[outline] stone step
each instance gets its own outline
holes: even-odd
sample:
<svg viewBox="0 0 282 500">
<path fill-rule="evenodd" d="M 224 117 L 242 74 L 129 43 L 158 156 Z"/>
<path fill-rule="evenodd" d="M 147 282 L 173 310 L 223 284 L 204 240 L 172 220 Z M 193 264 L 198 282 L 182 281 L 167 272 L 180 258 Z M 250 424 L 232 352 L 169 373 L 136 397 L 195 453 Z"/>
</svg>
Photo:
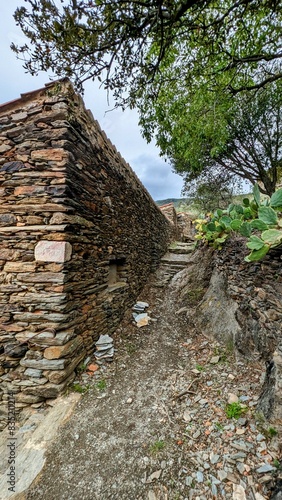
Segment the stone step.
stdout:
<svg viewBox="0 0 282 500">
<path fill-rule="evenodd" d="M 167 271 L 172 270 L 178 271 L 176 270 L 182 270 L 185 266 L 186 268 L 187 263 L 175 264 L 163 263 L 161 268 Z"/>
<path fill-rule="evenodd" d="M 168 249 L 169 252 L 175 254 L 189 254 L 193 252 L 194 250 L 194 243 L 190 243 L 180 242 L 176 241 L 171 244 Z"/>
<path fill-rule="evenodd" d="M 161 261 L 162 265 L 163 263 L 172 264 L 182 264 L 183 266 L 187 265 L 190 261 L 191 258 L 189 254 L 179 254 L 168 252 L 162 257 Z"/>
</svg>

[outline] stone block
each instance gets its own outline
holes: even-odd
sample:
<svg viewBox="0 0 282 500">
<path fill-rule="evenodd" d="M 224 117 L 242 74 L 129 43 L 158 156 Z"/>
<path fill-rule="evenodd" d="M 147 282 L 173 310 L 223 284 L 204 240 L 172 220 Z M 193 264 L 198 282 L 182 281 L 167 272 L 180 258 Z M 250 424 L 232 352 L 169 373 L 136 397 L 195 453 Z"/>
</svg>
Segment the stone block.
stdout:
<svg viewBox="0 0 282 500">
<path fill-rule="evenodd" d="M 18 121 L 25 120 L 28 116 L 27 112 L 25 111 L 21 111 L 23 112 L 16 113 L 11 115 L 12 120 L 14 121 Z"/>
<path fill-rule="evenodd" d="M 66 369 L 59 371 L 52 371 L 44 372 L 44 376 L 49 379 L 49 382 L 53 383 L 58 384 L 62 383 L 69 375 L 73 373 L 75 369 L 84 358 L 85 356 L 85 350 L 83 350 L 80 354 L 73 359 L 72 362 L 68 365 Z"/>
<path fill-rule="evenodd" d="M 15 381 L 12 383 L 16 386 L 23 387 L 27 387 L 40 386 L 46 384 L 48 381 L 48 379 L 44 377 L 39 378 L 26 379 L 19 381 Z"/>
<path fill-rule="evenodd" d="M 32 225 L 36 225 L 43 224 L 43 219 L 42 217 L 34 216 L 27 216 L 26 219 L 27 224 Z"/>
<path fill-rule="evenodd" d="M 32 368 L 40 370 L 61 370 L 65 368 L 68 362 L 64 359 L 48 360 L 45 358 L 37 360 L 33 359 L 27 359 L 25 358 L 20 361 L 20 365 L 28 368 Z"/>
<path fill-rule="evenodd" d="M 40 396 L 38 396 L 27 394 L 20 392 L 20 393 L 16 395 L 16 402 L 19 403 L 23 403 L 32 404 L 40 402 L 44 400 L 44 398 Z"/>
<path fill-rule="evenodd" d="M 60 384 L 58 384 L 48 383 L 43 386 L 29 387 L 24 388 L 23 391 L 25 394 L 29 394 L 47 399 L 48 398 L 56 398 L 74 379 L 76 374 L 72 374 Z"/>
<path fill-rule="evenodd" d="M 60 148 L 48 148 L 50 149 L 46 149 L 36 150 L 31 152 L 31 159 L 35 161 L 60 161 L 60 162 L 68 158 L 69 155 L 68 152 Z"/>
<path fill-rule="evenodd" d="M 7 262 L 4 267 L 4 271 L 6 272 L 15 273 L 19 273 L 34 272 L 36 268 L 36 263 L 30 262 L 23 262 L 17 261 L 19 262 Z"/>
<path fill-rule="evenodd" d="M 37 324 L 42 321 L 55 322 L 66 322 L 68 319 L 68 315 L 64 314 L 56 313 L 51 313 L 44 311 L 39 310 L 33 313 L 17 312 L 14 313 L 14 317 L 15 321 L 26 322 L 35 323 Z"/>
<path fill-rule="evenodd" d="M 36 245 L 35 250 L 35 257 L 36 261 L 51 262 L 60 263 L 68 261 L 71 259 L 72 251 L 72 247 L 70 243 L 65 241 L 52 241 L 42 240 Z"/>
<path fill-rule="evenodd" d="M 82 338 L 83 337 L 79 336 L 70 341 L 66 344 L 61 346 L 55 346 L 47 347 L 44 352 L 44 358 L 49 359 L 47 360 L 57 359 L 69 356 L 80 347 L 82 346 L 83 342 Z"/>
</svg>

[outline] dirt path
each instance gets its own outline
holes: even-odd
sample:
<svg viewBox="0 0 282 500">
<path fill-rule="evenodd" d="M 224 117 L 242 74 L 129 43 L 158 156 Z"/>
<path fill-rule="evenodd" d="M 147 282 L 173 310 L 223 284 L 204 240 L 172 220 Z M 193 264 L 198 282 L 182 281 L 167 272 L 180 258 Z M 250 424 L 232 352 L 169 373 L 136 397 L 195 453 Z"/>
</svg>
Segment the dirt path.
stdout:
<svg viewBox="0 0 282 500">
<path fill-rule="evenodd" d="M 117 350 L 114 362 L 91 379 L 89 390 L 84 395 L 48 453 L 46 464 L 36 483 L 28 491 L 26 499 L 63 500 L 165 500 L 226 498 L 260 500 L 268 497 L 266 492 L 273 474 L 272 470 L 258 473 L 257 469 L 264 464 L 273 463 L 275 456 L 270 439 L 266 439 L 254 417 L 261 376 L 261 367 L 257 364 L 244 364 L 235 360 L 234 354 L 196 332 L 189 320 L 189 310 L 181 310 L 178 296 L 179 272 L 166 287 L 161 285 L 167 282 L 167 267 L 162 266 L 139 298 L 148 302 L 152 320 L 149 325 L 139 329 L 133 324 L 130 311 L 115 335 L 114 343 Z M 249 411 L 238 420 L 228 419 L 224 410 L 230 393 L 239 395 Z"/>
</svg>

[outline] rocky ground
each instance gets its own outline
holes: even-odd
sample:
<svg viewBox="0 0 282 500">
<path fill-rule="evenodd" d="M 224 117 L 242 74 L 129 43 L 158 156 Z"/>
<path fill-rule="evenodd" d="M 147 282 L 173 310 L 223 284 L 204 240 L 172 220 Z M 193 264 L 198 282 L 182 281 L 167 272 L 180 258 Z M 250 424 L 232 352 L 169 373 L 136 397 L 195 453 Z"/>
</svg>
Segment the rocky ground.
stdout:
<svg viewBox="0 0 282 500">
<path fill-rule="evenodd" d="M 270 426 L 256 409 L 264 374 L 264 365 L 258 361 L 249 362 L 237 357 L 231 345 L 209 340 L 207 331 L 200 332 L 195 328 L 193 318 L 196 304 L 201 297 L 202 289 L 190 290 L 184 304 L 179 291 L 182 277 L 187 270 L 181 270 L 180 257 L 164 259 L 163 264 L 142 293 L 139 299 L 149 303 L 149 324 L 138 329 L 130 310 L 114 336 L 115 355 L 113 362 L 88 360 L 88 368 L 79 375 L 73 388 L 78 391 L 85 391 L 75 410 L 48 452 L 46 464 L 40 476 L 27 492 L 26 499 L 61 500 L 65 499 L 104 500 L 209 500 L 213 499 L 258 500 L 277 498 L 277 478 L 280 473 L 279 437 L 276 429 Z"/>
</svg>

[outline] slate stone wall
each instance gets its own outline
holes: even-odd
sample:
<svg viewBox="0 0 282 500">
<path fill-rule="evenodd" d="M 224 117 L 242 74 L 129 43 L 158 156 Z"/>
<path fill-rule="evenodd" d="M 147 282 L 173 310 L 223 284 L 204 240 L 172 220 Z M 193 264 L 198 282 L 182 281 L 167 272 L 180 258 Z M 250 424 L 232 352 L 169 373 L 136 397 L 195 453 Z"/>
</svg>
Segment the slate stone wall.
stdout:
<svg viewBox="0 0 282 500">
<path fill-rule="evenodd" d="M 256 359 L 265 361 L 265 377 L 257 411 L 261 412 L 277 426 L 282 426 L 282 321 L 282 248 L 272 249 L 261 261 L 250 263 L 244 262 L 244 257 L 250 252 L 246 246 L 246 239 L 237 236 L 226 242 L 222 250 L 215 252 L 212 260 L 208 261 L 208 267 L 203 267 L 205 273 L 212 270 L 210 285 L 206 293 L 197 308 L 194 319 L 196 326 L 208 336 L 214 337 L 227 345 L 234 344 L 237 354 L 241 360 Z M 204 263 L 203 257 L 207 254 L 207 249 L 203 247 L 203 253 L 199 260 Z"/>
<path fill-rule="evenodd" d="M 68 81 L 62 80 L 37 91 L 26 94 L 16 101 L 0 106 L 0 270 L 0 283 L 1 399 L 0 411 L 5 421 L 5 408 L 9 389 L 16 393 L 16 404 L 18 409 L 30 403 L 37 404 L 47 398 L 55 397 L 74 379 L 74 370 L 87 354 L 93 352 L 94 343 L 100 335 L 113 332 L 126 309 L 131 306 L 151 273 L 155 269 L 174 234 L 174 228 L 163 215 L 134 173 L 107 138 Z"/>
<path fill-rule="evenodd" d="M 159 207 L 162 212 L 171 223 L 176 227 L 177 227 L 177 214 L 173 203 L 169 203 Z"/>
</svg>

